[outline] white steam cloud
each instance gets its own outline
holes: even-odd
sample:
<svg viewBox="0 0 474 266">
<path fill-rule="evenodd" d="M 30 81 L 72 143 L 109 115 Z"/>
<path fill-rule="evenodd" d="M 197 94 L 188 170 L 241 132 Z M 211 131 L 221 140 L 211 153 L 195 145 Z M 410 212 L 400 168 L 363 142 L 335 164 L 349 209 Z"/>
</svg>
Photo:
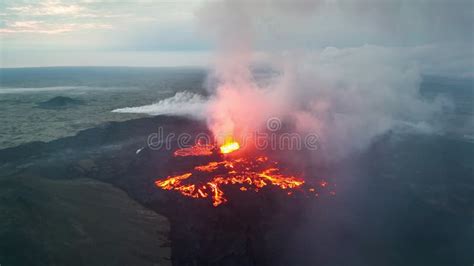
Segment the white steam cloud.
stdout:
<svg viewBox="0 0 474 266">
<path fill-rule="evenodd" d="M 264 128 L 269 117 L 277 117 L 290 122 L 298 133 L 316 133 L 320 136 L 324 157 L 331 159 L 344 157 L 352 152 L 364 149 L 377 137 L 389 131 L 414 131 L 428 133 L 436 130 L 436 117 L 448 104 L 441 98 L 427 103 L 419 94 L 421 72 L 427 69 L 426 64 L 420 63 L 420 58 L 433 53 L 434 46 L 392 47 L 377 45 L 365 45 L 348 48 L 338 48 L 327 46 L 323 49 L 302 46 L 298 39 L 300 35 L 312 36 L 316 39 L 321 36 L 324 26 L 312 31 L 311 23 L 326 21 L 320 17 L 331 15 L 327 19 L 333 22 L 331 30 L 340 30 L 334 17 L 348 17 L 349 21 L 342 25 L 368 36 L 377 31 L 393 27 L 404 15 L 389 13 L 395 8 L 387 3 L 371 4 L 372 9 L 378 11 L 365 13 L 366 8 L 352 2 L 338 8 L 337 2 L 313 1 L 239 1 L 210 1 L 197 13 L 203 34 L 215 41 L 216 47 L 212 70 L 208 78 L 207 86 L 211 93 L 210 99 L 188 92 L 181 92 L 172 97 L 150 105 L 117 109 L 113 112 L 186 115 L 206 120 L 209 128 L 221 140 L 230 136 L 240 139 Z M 263 82 L 255 77 L 252 69 L 257 63 L 278 74 Z M 355 33 L 351 32 L 346 38 L 353 38 Z M 429 24 L 429 18 L 419 25 Z M 356 20 L 364 14 L 362 21 Z M 315 40 L 321 44 L 324 40 Z M 354 26 L 357 21 L 360 27 Z M 266 45 L 270 41 L 273 45 Z"/>
<path fill-rule="evenodd" d="M 178 115 L 189 116 L 202 119 L 203 117 L 206 104 L 206 99 L 202 95 L 186 92 L 178 92 L 172 97 L 164 99 L 152 104 L 143 106 L 122 108 L 113 110 L 112 112 L 123 113 L 140 113 L 152 115 Z"/>
<path fill-rule="evenodd" d="M 318 9 L 321 3 L 305 1 L 293 6 L 290 2 L 280 2 L 272 3 L 264 1 L 257 4 L 250 1 L 224 1 L 208 3 L 200 12 L 204 32 L 208 34 L 216 41 L 217 49 L 213 71 L 209 79 L 209 88 L 213 93 L 207 109 L 208 126 L 216 136 L 233 136 L 237 138 L 264 127 L 267 118 L 276 116 L 293 121 L 298 132 L 317 132 L 320 136 L 327 158 L 339 158 L 353 151 L 362 149 L 368 146 L 374 138 L 390 130 L 398 129 L 431 132 L 433 128 L 430 122 L 443 106 L 442 100 L 429 103 L 419 97 L 419 88 L 421 77 L 418 64 L 405 56 L 402 49 L 395 49 L 378 46 L 365 45 L 361 47 L 340 49 L 331 47 L 318 51 L 310 49 L 296 49 L 274 50 L 257 47 L 259 43 L 260 17 L 273 17 L 279 19 L 276 24 L 291 23 L 292 27 L 302 28 L 306 26 L 304 18 L 312 16 Z M 262 55 L 268 67 L 281 73 L 268 84 L 260 86 L 254 79 L 250 70 L 257 55 Z M 273 29 L 277 34 L 279 29 Z"/>
</svg>

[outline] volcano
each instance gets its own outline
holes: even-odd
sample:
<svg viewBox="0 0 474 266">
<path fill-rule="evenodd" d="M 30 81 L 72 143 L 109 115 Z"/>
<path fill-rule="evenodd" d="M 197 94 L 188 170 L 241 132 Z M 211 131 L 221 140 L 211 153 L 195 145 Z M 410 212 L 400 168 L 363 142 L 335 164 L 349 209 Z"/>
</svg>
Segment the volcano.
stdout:
<svg viewBox="0 0 474 266">
<path fill-rule="evenodd" d="M 445 159 L 464 154 L 466 159 L 472 157 L 472 145 L 437 136 L 384 136 L 366 152 L 335 165 L 318 166 L 312 158 L 305 158 L 311 163 L 306 168 L 292 165 L 268 150 L 258 154 L 241 153 L 242 149 L 223 155 L 217 145 L 180 148 L 176 142 L 170 142 L 170 149 L 154 150 L 147 146 L 147 138 L 160 126 L 167 132 L 198 134 L 209 133 L 204 123 L 180 117 L 157 116 L 107 124 L 80 132 L 76 136 L 59 139 L 48 143 L 36 142 L 0 151 L 0 175 L 4 178 L 16 178 L 20 175 L 32 178 L 40 177 L 55 180 L 88 178 L 112 184 L 145 207 L 167 218 L 171 229 L 158 235 L 168 235 L 171 252 L 170 264 L 179 266 L 196 265 L 373 265 L 465 265 L 471 260 L 472 234 L 467 234 L 472 226 L 472 199 L 471 195 L 472 179 L 465 179 L 466 187 L 451 183 L 440 167 Z M 238 171 L 246 171 L 246 163 L 255 165 L 255 172 L 278 166 L 278 173 L 304 181 L 302 185 L 284 189 L 262 177 L 267 185 L 260 188 L 249 183 L 219 184 L 226 200 L 215 207 L 211 188 L 205 191 L 209 196 L 197 198 L 185 195 L 169 182 L 173 189 L 167 190 L 156 186 L 158 181 L 164 182 L 168 177 L 184 175 L 179 185 L 194 184 L 196 189 L 218 176 L 230 178 L 232 174 L 224 161 L 245 160 L 236 164 Z M 434 200 L 430 191 L 437 191 L 433 179 L 442 184 L 454 197 L 438 197 Z M 469 176 L 471 169 L 468 161 L 459 162 L 454 170 L 461 176 Z M 25 197 L 31 197 L 29 190 L 24 190 L 21 197 L 7 197 L 22 205 Z M 154 256 L 139 254 L 140 258 L 153 264 Z M 37 208 L 43 204 L 43 198 L 37 198 L 31 208 Z M 148 250 L 156 248 L 155 255 L 162 247 L 148 246 L 146 254 L 154 254 Z M 333 195 L 335 181 L 331 177 L 337 177 L 337 195 Z M 36 226 L 38 220 L 24 220 Z M 133 247 L 136 243 L 123 235 Z M 260 156 L 267 156 L 267 160 L 258 161 Z M 25 246 L 25 252 L 31 252 L 30 246 Z M 123 229 L 112 233 L 124 234 Z M 416 158 L 425 158 L 418 164 Z"/>
</svg>

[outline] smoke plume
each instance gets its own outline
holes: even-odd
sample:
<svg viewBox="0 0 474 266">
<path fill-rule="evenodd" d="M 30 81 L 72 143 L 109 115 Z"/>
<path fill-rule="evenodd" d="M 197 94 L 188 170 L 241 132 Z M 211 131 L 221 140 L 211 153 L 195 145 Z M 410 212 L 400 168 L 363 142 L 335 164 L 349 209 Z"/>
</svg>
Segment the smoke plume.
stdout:
<svg viewBox="0 0 474 266">
<path fill-rule="evenodd" d="M 189 92 L 185 91 L 183 92 L 178 92 L 173 96 L 169 98 L 164 99 L 152 104 L 148 105 L 133 107 L 128 107 L 116 109 L 111 112 L 124 113 L 142 113 L 152 115 L 171 115 L 169 114 L 188 116 L 194 117 L 202 120 L 206 104 L 206 100 L 203 96 Z"/>
<path fill-rule="evenodd" d="M 223 1 L 209 3 L 199 11 L 203 32 L 216 43 L 216 53 L 212 71 L 208 80 L 208 86 L 213 95 L 207 106 L 207 124 L 216 136 L 238 138 L 264 127 L 267 119 L 271 117 L 280 117 L 291 121 L 295 126 L 295 131 L 301 133 L 313 132 L 319 135 L 324 151 L 329 158 L 337 158 L 367 147 L 374 138 L 390 130 L 413 130 L 430 132 L 434 129 L 430 122 L 443 105 L 442 101 L 426 102 L 420 98 L 419 89 L 421 78 L 418 64 L 405 56 L 400 49 L 371 45 L 348 48 L 327 47 L 323 49 L 317 49 L 291 45 L 285 25 L 297 28 L 308 27 L 306 18 L 317 17 L 321 2 L 302 1 L 295 4 L 280 2 Z M 258 63 L 276 74 L 263 83 L 256 80 L 251 69 Z M 268 40 L 281 40 L 280 44 L 268 45 Z M 265 31 L 267 24 L 278 26 Z"/>
</svg>

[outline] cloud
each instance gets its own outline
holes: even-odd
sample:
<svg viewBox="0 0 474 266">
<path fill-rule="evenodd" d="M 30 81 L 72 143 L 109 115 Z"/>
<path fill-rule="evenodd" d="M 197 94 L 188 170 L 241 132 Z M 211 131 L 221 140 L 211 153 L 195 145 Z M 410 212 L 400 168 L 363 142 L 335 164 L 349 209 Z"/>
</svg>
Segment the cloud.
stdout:
<svg viewBox="0 0 474 266">
<path fill-rule="evenodd" d="M 59 15 L 64 16 L 77 15 L 85 11 L 85 7 L 75 4 L 64 4 L 58 0 L 47 0 L 49 1 L 38 2 L 40 3 L 29 5 L 22 5 L 10 7 L 6 9 L 15 12 L 20 15 L 35 16 L 57 16 Z"/>
<path fill-rule="evenodd" d="M 48 34 L 58 34 L 75 31 L 95 29 L 112 29 L 112 26 L 107 24 L 83 23 L 82 24 L 72 23 L 57 24 L 47 23 L 43 21 L 15 21 L 13 22 L 7 22 L 5 27 L 0 29 L 0 33 L 8 34 L 19 33 L 25 33 Z"/>
<path fill-rule="evenodd" d="M 6 15 L 4 24 L 0 29 L 0 33 L 7 34 L 21 33 L 46 34 L 58 34 L 70 32 L 86 30 L 107 29 L 112 29 L 111 24 L 98 21 L 90 21 L 78 20 L 81 18 L 96 18 L 100 16 L 95 12 L 77 3 L 64 3 L 58 0 L 48 0 L 30 4 L 15 4 L 6 7 Z"/>
<path fill-rule="evenodd" d="M 150 39 L 150 29 L 162 29 L 164 24 L 166 28 L 171 28 L 167 34 L 173 31 L 173 26 L 187 20 L 189 26 L 193 17 L 192 9 L 186 7 L 193 5 L 188 3 L 156 3 L 145 1 L 138 5 L 125 2 L 89 1 L 71 1 L 50 0 L 26 3 L 6 2 L 2 14 L 4 18 L 4 25 L 0 25 L 0 33 L 32 33 L 55 34 L 82 30 L 87 29 L 91 30 L 96 29 L 116 29 L 121 32 L 116 35 L 121 40 L 127 37 L 135 37 L 139 43 L 141 38 L 146 38 Z M 40 21 L 35 27 L 26 28 L 20 25 L 25 21 Z M 145 32 L 138 36 L 134 32 Z M 115 38 L 115 36 L 109 35 L 108 38 Z M 117 25 L 113 28 L 111 25 Z"/>
</svg>

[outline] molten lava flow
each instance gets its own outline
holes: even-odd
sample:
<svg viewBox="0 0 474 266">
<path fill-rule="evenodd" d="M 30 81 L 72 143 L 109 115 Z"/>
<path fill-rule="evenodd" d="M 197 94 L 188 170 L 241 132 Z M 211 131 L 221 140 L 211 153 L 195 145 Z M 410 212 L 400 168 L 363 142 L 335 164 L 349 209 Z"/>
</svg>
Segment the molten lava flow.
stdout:
<svg viewBox="0 0 474 266">
<path fill-rule="evenodd" d="M 174 153 L 174 156 L 183 156 L 181 157 L 190 156 L 205 156 L 212 155 L 215 148 L 213 145 L 198 144 L 191 147 L 177 149 Z"/>
<path fill-rule="evenodd" d="M 194 167 L 192 172 L 174 176 L 170 176 L 162 180 L 158 180 L 155 184 L 159 187 L 166 190 L 176 190 L 186 196 L 194 198 L 206 198 L 210 195 L 213 201 L 213 205 L 217 206 L 227 201 L 221 187 L 225 185 L 239 185 L 241 191 L 253 190 L 256 191 L 266 186 L 270 185 L 278 187 L 284 190 L 298 188 L 304 184 L 304 180 L 288 175 L 281 174 L 276 162 L 270 162 L 267 157 L 261 156 L 254 160 L 241 158 L 235 159 L 227 159 L 220 161 L 213 161 L 206 164 Z M 207 181 L 195 183 L 184 184 L 184 181 L 192 178 L 199 179 L 203 174 L 207 176 Z"/>
<path fill-rule="evenodd" d="M 184 174 L 176 176 L 171 176 L 166 179 L 167 180 L 161 181 L 157 181 L 157 185 L 163 188 L 164 189 L 168 189 L 166 190 L 172 189 L 177 186 L 180 186 L 182 180 L 184 180 L 188 178 L 192 175 L 191 173 L 187 173 L 185 174 Z"/>
<path fill-rule="evenodd" d="M 252 191 L 257 192 L 264 187 L 271 186 L 279 188 L 283 190 L 292 190 L 285 193 L 291 197 L 293 190 L 299 190 L 303 191 L 304 180 L 295 176 L 284 174 L 277 162 L 269 160 L 267 156 L 261 156 L 253 158 L 242 157 L 234 158 L 221 155 L 219 161 L 212 161 L 205 164 L 198 165 L 186 173 L 171 176 L 154 182 L 158 187 L 165 190 L 174 190 L 180 192 L 182 195 L 193 198 L 211 198 L 214 206 L 218 206 L 228 201 L 222 187 L 236 185 L 241 192 Z M 174 156 L 207 156 L 216 152 L 216 148 L 212 145 L 201 145 L 199 144 L 190 148 L 180 149 L 174 152 Z M 237 142 L 230 140 L 220 147 L 221 153 L 224 154 L 237 150 L 240 146 Z M 305 193 L 312 194 L 318 196 L 314 187 L 307 187 Z M 329 184 L 325 181 L 321 181 L 319 187 L 324 188 Z"/>
</svg>

